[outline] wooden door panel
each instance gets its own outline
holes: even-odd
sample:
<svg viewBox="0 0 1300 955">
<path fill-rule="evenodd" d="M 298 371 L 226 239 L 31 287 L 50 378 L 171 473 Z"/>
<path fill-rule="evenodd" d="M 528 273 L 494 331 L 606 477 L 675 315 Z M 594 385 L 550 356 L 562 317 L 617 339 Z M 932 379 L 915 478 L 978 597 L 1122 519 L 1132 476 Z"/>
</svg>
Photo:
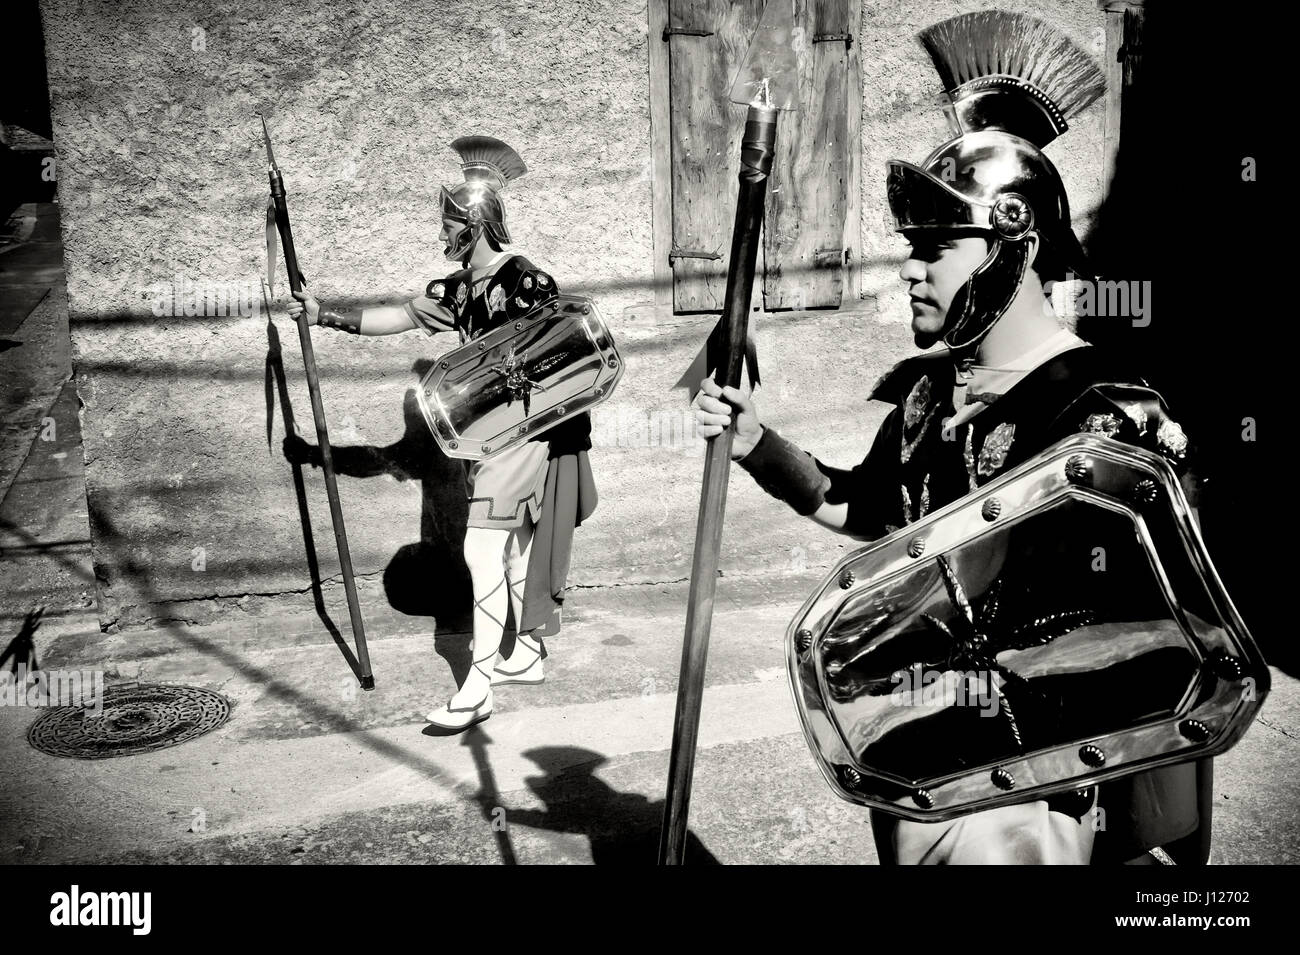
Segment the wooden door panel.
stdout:
<svg viewBox="0 0 1300 955">
<path fill-rule="evenodd" d="M 781 114 L 772 180 L 769 184 L 764 247 L 764 305 L 768 310 L 840 306 L 843 292 L 844 270 L 843 249 L 849 167 L 849 57 L 847 36 L 853 32 L 853 0 L 796 0 L 796 26 L 803 31 L 795 50 L 800 72 L 800 110 Z"/>
<path fill-rule="evenodd" d="M 674 312 L 722 311 L 737 189 L 736 180 L 745 107 L 728 101 L 729 88 L 757 25 L 763 0 L 670 0 L 668 17 L 670 118 L 672 189 L 672 252 L 686 255 L 673 258 Z M 674 31 L 712 31 L 707 37 Z"/>
</svg>

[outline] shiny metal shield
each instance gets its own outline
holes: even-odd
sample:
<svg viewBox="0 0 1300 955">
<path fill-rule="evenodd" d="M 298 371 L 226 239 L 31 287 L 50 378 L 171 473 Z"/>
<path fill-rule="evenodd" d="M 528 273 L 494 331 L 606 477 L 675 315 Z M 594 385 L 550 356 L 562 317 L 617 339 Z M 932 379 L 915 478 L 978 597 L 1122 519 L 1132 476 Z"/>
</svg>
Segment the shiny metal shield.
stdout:
<svg viewBox="0 0 1300 955">
<path fill-rule="evenodd" d="M 910 819 L 930 822 L 1079 788 L 1156 767 L 1222 753 L 1242 737 L 1269 690 L 1268 669 L 1219 580 L 1173 471 L 1161 456 L 1104 437 L 1085 434 L 1070 437 L 974 493 L 845 558 L 802 607 L 787 633 L 787 659 L 795 700 L 809 744 L 826 779 L 842 798 Z"/>
<path fill-rule="evenodd" d="M 517 321 L 510 322 L 440 357 L 421 381 L 417 399 L 425 419 L 444 452 L 451 457 L 480 460 L 520 444 L 608 399 L 623 374 L 623 364 L 601 313 L 591 299 L 562 294 Z"/>
</svg>

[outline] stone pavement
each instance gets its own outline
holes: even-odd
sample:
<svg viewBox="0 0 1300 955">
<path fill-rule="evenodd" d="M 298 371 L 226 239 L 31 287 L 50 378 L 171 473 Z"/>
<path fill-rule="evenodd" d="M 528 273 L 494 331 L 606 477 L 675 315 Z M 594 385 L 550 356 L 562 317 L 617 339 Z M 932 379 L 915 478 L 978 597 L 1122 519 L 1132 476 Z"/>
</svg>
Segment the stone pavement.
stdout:
<svg viewBox="0 0 1300 955">
<path fill-rule="evenodd" d="M 5 408 L 20 410 L 0 464 L 12 469 L 0 507 L 0 623 L 6 644 L 27 625 L 39 664 L 48 669 L 103 670 L 109 684 L 136 681 L 188 684 L 222 692 L 235 704 L 225 726 L 185 745 L 136 756 L 88 761 L 49 757 L 26 744 L 26 730 L 39 710 L 0 706 L 0 862 L 326 862 L 651 863 L 655 858 L 670 744 L 687 583 L 579 588 L 570 594 L 564 632 L 550 642 L 545 686 L 499 688 L 494 717 L 462 737 L 431 737 L 422 716 L 452 692 L 469 659 L 463 623 L 397 613 L 370 581 L 361 589 L 377 689 L 361 692 L 334 640 L 316 614 L 257 616 L 257 606 L 235 607 L 207 626 L 176 619 L 145 630 L 101 632 L 96 615 L 84 496 L 78 493 L 82 463 L 75 391 L 66 386 L 66 317 L 41 305 L 9 334 L 26 360 L 4 377 Z M 782 651 L 785 627 L 823 570 L 720 580 L 696 769 L 688 861 L 732 863 L 862 863 L 876 860 L 866 811 L 834 798 L 805 747 L 787 684 Z M 1274 692 L 1244 742 L 1216 763 L 1215 862 L 1300 862 L 1300 696 L 1295 678 L 1274 670 Z M 346 630 L 346 606 L 336 579 L 322 587 L 323 611 Z"/>
<path fill-rule="evenodd" d="M 233 716 L 221 729 L 179 747 L 128 757 L 86 762 L 47 756 L 27 746 L 24 731 L 38 710 L 0 708 L 0 754 L 6 777 L 0 802 L 0 862 L 651 862 L 654 857 L 670 743 L 685 585 L 577 591 L 564 632 L 552 641 L 545 686 L 499 688 L 494 717 L 462 737 L 431 737 L 421 716 L 455 688 L 453 674 L 464 668 L 467 634 L 436 635 L 413 617 L 403 629 L 379 613 L 369 621 L 377 690 L 361 693 L 331 638 L 307 619 L 103 634 L 88 616 L 57 617 L 37 630 L 43 667 L 105 670 L 109 684 L 136 680 L 195 685 L 220 691 L 234 702 Z M 820 777 L 802 740 L 781 661 L 781 643 L 807 582 L 791 579 L 767 591 L 754 580 L 721 580 L 691 815 L 694 856 L 725 863 L 872 862 L 875 856 L 865 811 L 836 799 Z M 1241 745 L 1217 762 L 1215 862 L 1300 862 L 1300 830 L 1295 824 L 1299 717 L 1296 681 L 1275 671 L 1276 686 L 1260 718 Z M 344 619 L 341 600 L 330 611 Z"/>
</svg>

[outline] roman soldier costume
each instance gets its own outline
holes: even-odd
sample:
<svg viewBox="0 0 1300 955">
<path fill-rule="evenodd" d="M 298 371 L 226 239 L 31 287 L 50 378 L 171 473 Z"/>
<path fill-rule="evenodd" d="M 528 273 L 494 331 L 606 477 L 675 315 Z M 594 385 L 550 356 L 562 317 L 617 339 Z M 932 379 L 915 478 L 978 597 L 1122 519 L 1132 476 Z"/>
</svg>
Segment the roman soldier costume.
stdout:
<svg viewBox="0 0 1300 955">
<path fill-rule="evenodd" d="M 980 367 L 978 346 L 1011 306 L 1032 263 L 1043 274 L 1087 272 L 1060 176 L 1042 149 L 1103 91 L 1103 76 L 1091 59 L 1052 27 L 1026 16 L 987 11 L 949 19 L 919 34 L 947 90 L 953 136 L 920 163 L 888 162 L 888 198 L 899 232 L 911 236 L 935 230 L 973 231 L 989 238 L 989 254 L 955 295 L 939 336 L 945 348 L 900 362 L 869 395 L 892 406 L 863 462 L 848 471 L 821 462 L 769 429 L 740 463 L 767 491 L 808 516 L 825 504 L 847 505 L 845 532 L 863 540 L 885 539 L 842 563 L 792 626 L 788 660 L 805 730 L 824 773 L 840 795 L 870 806 L 881 861 L 1124 861 L 1152 851 L 1165 860 L 1204 862 L 1209 852 L 1211 762 L 1189 748 L 1174 765 L 1168 747 L 1149 757 L 1166 765 L 1093 786 L 1089 774 L 1117 757 L 1102 741 L 1223 690 L 1216 675 L 1201 665 L 1208 632 L 1243 659 L 1256 653 L 1230 607 L 1217 616 L 1206 599 L 1173 600 L 1171 579 L 1194 579 L 1189 592 L 1218 594 L 1207 560 L 1178 576 L 1148 547 L 1141 514 L 1081 488 L 1105 457 L 1082 446 L 1065 467 L 1044 452 L 1079 433 L 1143 449 L 1140 498 L 1168 497 L 1175 511 L 1195 502 L 1194 458 L 1187 436 L 1154 390 L 1126 364 L 1062 330 L 1005 367 Z M 989 680 L 986 712 L 949 706 L 923 713 L 883 701 L 924 669 Z M 1031 757 L 1063 739 L 1082 786 L 1019 802 L 1016 794 L 1051 774 Z M 1016 475 L 1035 482 L 1009 524 Z M 1183 736 L 1198 735 L 1200 720 L 1181 720 Z M 1110 556 L 1110 573 L 1098 572 L 1098 554 Z M 1128 696 L 1102 689 L 1120 680 Z M 1161 482 L 1166 467 L 1183 481 Z"/>
<path fill-rule="evenodd" d="M 483 696 L 464 706 L 449 704 L 429 715 L 430 722 L 446 730 L 460 730 L 491 715 L 493 686 L 542 682 L 542 637 L 558 631 L 574 529 L 595 510 L 596 492 L 589 461 L 590 419 L 586 413 L 571 414 L 524 440 L 531 396 L 546 387 L 531 379 L 528 367 L 510 351 L 494 380 L 495 389 L 520 398 L 526 422 L 513 442 L 465 463 L 469 506 L 466 554 L 475 588 L 474 670 L 461 690 Z M 501 248 L 512 241 L 500 192 L 528 170 L 519 155 L 507 144 L 489 136 L 466 136 L 451 143 L 461 161 L 464 181 L 440 188 L 440 210 L 446 236 L 445 257 L 462 262 L 463 269 L 429 281 L 423 293 L 403 305 L 411 326 L 429 333 L 456 332 L 463 347 L 513 322 L 517 328 L 561 298 L 554 278 L 525 257 Z M 497 658 L 505 616 L 507 590 L 516 615 L 517 655 L 528 658 L 515 669 Z M 319 325 L 359 333 L 360 316 L 320 311 Z M 475 534 L 475 529 L 506 532 L 498 537 Z M 613 385 L 607 382 L 598 394 L 607 396 Z M 512 563 L 526 563 L 526 574 Z"/>
</svg>

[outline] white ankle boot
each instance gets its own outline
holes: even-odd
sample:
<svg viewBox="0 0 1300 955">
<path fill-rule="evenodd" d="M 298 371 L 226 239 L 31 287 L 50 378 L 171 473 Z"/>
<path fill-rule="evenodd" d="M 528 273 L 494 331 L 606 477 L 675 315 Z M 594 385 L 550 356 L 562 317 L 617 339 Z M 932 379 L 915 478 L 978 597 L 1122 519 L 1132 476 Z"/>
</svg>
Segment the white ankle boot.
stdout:
<svg viewBox="0 0 1300 955">
<path fill-rule="evenodd" d="M 457 697 L 462 695 L 464 687 L 441 707 L 427 714 L 425 718 L 428 722 L 441 729 L 451 731 L 462 730 L 487 719 L 491 716 L 493 709 L 492 676 L 476 663 L 471 671 L 471 676 L 476 672 L 488 677 L 488 684 L 484 689 L 481 700 L 476 704 L 467 706 L 462 703 L 457 703 Z"/>
</svg>

